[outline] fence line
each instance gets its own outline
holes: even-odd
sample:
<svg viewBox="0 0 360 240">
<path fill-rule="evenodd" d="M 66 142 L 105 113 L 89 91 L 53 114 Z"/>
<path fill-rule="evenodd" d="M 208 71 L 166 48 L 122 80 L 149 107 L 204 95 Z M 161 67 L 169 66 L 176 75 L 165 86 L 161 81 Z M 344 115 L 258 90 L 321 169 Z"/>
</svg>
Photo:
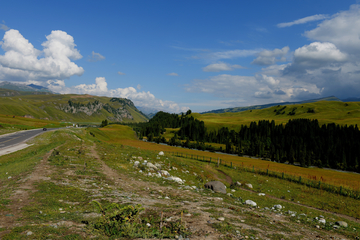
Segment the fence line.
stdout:
<svg viewBox="0 0 360 240">
<path fill-rule="evenodd" d="M 310 187 L 324 190 L 332 193 L 336 193 L 340 195 L 351 197 L 355 199 L 360 199 L 360 191 L 358 190 L 348 188 L 341 186 L 337 186 L 333 185 L 320 181 L 302 178 L 301 176 L 297 176 L 289 174 L 283 172 L 269 171 L 269 169 L 262 169 L 253 167 L 249 168 L 241 164 L 226 161 L 219 158 L 215 158 L 178 152 L 173 152 L 165 151 L 170 154 L 177 157 L 188 158 L 193 159 L 199 161 L 207 162 L 210 164 L 212 163 L 218 166 L 220 165 L 240 171 L 251 172 L 262 175 L 266 175 L 271 177 L 275 177 L 281 179 L 300 184 Z"/>
</svg>

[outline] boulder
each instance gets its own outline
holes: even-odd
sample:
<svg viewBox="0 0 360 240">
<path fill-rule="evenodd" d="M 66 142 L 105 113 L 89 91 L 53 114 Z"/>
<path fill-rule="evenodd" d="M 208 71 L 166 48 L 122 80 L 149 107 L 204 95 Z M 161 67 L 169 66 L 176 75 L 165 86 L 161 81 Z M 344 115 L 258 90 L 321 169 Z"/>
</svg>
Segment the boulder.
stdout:
<svg viewBox="0 0 360 240">
<path fill-rule="evenodd" d="M 158 155 L 160 156 L 164 156 L 164 152 L 162 151 L 160 151 Z"/>
<path fill-rule="evenodd" d="M 134 167 L 139 167 L 137 166 L 141 163 L 139 161 L 135 161 L 134 163 Z"/>
<path fill-rule="evenodd" d="M 205 188 L 213 190 L 215 192 L 226 194 L 226 187 L 222 182 L 218 181 L 213 181 L 206 183 L 204 186 Z"/>
<path fill-rule="evenodd" d="M 165 178 L 168 180 L 173 181 L 174 181 L 180 184 L 183 184 L 184 182 L 181 178 L 172 176 L 172 177 Z"/>
<path fill-rule="evenodd" d="M 347 228 L 345 227 L 349 227 L 348 226 L 347 222 L 343 221 L 339 221 L 335 222 L 336 225 L 341 226 Z"/>
<path fill-rule="evenodd" d="M 245 204 L 252 206 L 252 207 L 256 207 L 257 206 L 256 202 L 255 202 L 251 200 L 247 200 L 246 199 Z"/>
<path fill-rule="evenodd" d="M 153 164 L 149 162 L 147 162 L 146 166 L 151 169 L 155 170 L 155 171 L 159 169 Z"/>
<path fill-rule="evenodd" d="M 252 184 L 248 183 L 247 183 L 244 185 L 251 189 L 253 188 Z"/>
<path fill-rule="evenodd" d="M 165 170 L 162 170 L 160 171 L 162 175 L 166 176 L 170 176 L 169 172 Z"/>
</svg>

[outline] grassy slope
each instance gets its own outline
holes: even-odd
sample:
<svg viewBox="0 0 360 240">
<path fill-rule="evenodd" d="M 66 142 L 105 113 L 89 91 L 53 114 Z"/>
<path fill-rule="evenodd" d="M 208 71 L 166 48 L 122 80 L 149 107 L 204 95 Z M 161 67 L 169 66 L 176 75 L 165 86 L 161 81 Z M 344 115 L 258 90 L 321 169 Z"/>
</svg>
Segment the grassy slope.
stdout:
<svg viewBox="0 0 360 240">
<path fill-rule="evenodd" d="M 29 95 L 10 97 L 1 97 L 0 114 L 22 116 L 29 114 L 39 119 L 43 118 L 47 118 L 62 121 L 60 120 L 82 122 L 99 122 L 112 115 L 103 109 L 99 113 L 89 116 L 84 113 L 70 114 L 56 108 L 56 106 L 65 105 L 71 100 L 77 103 L 87 104 L 89 102 L 93 102 L 97 100 L 103 103 L 107 103 L 116 108 L 123 107 L 119 102 L 111 103 L 110 100 L 112 98 L 86 95 L 57 95 L 54 94 L 50 95 Z M 136 110 L 126 105 L 126 107 L 134 117 L 134 120 L 124 119 L 124 121 L 129 121 L 140 122 L 148 120 Z"/>
<path fill-rule="evenodd" d="M 332 101 L 322 101 L 318 102 L 292 105 L 286 105 L 285 112 L 284 114 L 276 115 L 275 110 L 280 109 L 285 106 L 276 106 L 265 109 L 231 113 L 213 114 L 215 113 L 203 114 L 193 113 L 192 115 L 196 118 L 205 122 L 206 127 L 210 130 L 218 129 L 222 127 L 228 127 L 231 129 L 238 130 L 242 124 L 247 125 L 253 121 L 264 120 L 275 120 L 276 124 L 286 123 L 290 119 L 303 118 L 314 119 L 318 119 L 320 124 L 336 123 L 343 125 L 360 124 L 360 102 L 350 102 L 348 103 Z M 295 115 L 291 116 L 287 114 L 294 108 L 298 108 L 295 111 Z M 314 109 L 316 113 L 307 113 L 309 108 Z"/>
<path fill-rule="evenodd" d="M 180 152 L 186 154 L 190 154 L 208 157 L 215 159 L 221 158 L 224 161 L 230 163 L 231 161 L 235 165 L 242 165 L 249 168 L 254 167 L 258 169 L 269 169 L 269 171 L 283 172 L 290 175 L 301 176 L 306 179 L 310 178 L 313 179 L 316 175 L 316 179 L 323 179 L 327 183 L 339 186 L 350 187 L 354 189 L 360 190 L 360 174 L 341 172 L 330 170 L 315 168 L 304 168 L 296 166 L 261 160 L 257 159 L 237 156 L 200 151 L 183 148 L 164 145 L 136 140 L 135 135 L 129 126 L 116 126 L 113 125 L 109 127 L 98 129 L 104 135 L 108 136 L 107 143 L 118 143 L 143 149 L 157 151 Z"/>
</svg>

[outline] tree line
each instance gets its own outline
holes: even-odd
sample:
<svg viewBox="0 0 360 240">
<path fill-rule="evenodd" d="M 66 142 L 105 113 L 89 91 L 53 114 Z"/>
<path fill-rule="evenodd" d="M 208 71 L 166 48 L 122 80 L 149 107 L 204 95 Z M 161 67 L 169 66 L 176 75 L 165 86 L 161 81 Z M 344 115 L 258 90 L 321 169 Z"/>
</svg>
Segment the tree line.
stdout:
<svg viewBox="0 0 360 240">
<path fill-rule="evenodd" d="M 239 131 L 230 130 L 225 126 L 216 131 L 208 131 L 205 126 L 204 122 L 194 118 L 189 111 L 185 114 L 178 115 L 161 112 L 157 113 L 149 122 L 134 126 L 134 130 L 139 134 L 140 138 L 146 136 L 148 141 L 152 141 L 166 143 L 170 145 L 175 145 L 203 150 L 218 151 L 234 154 L 255 156 L 272 160 L 273 161 L 292 164 L 297 163 L 304 167 L 309 166 L 327 167 L 335 169 L 347 170 L 360 172 L 359 161 L 358 156 L 360 156 L 360 132 L 357 125 L 343 126 L 333 123 L 320 126 L 318 120 L 302 119 L 296 119 L 290 120 L 285 124 L 276 125 L 275 121 L 261 120 L 257 122 L 251 122 L 250 125 L 242 125 Z M 165 128 L 180 128 L 171 139 L 167 140 L 161 135 L 165 132 Z M 217 148 L 205 143 L 216 143 L 225 144 L 224 148 L 221 147 Z"/>
</svg>

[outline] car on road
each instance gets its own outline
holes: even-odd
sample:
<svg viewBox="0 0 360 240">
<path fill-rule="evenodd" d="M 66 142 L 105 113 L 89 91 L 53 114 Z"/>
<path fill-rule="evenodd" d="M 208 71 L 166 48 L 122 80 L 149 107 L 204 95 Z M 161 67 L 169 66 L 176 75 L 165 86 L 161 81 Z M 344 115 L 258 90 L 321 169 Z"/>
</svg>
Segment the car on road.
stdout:
<svg viewBox="0 0 360 240">
<path fill-rule="evenodd" d="M 43 128 L 43 131 L 47 131 L 47 128 Z"/>
</svg>

